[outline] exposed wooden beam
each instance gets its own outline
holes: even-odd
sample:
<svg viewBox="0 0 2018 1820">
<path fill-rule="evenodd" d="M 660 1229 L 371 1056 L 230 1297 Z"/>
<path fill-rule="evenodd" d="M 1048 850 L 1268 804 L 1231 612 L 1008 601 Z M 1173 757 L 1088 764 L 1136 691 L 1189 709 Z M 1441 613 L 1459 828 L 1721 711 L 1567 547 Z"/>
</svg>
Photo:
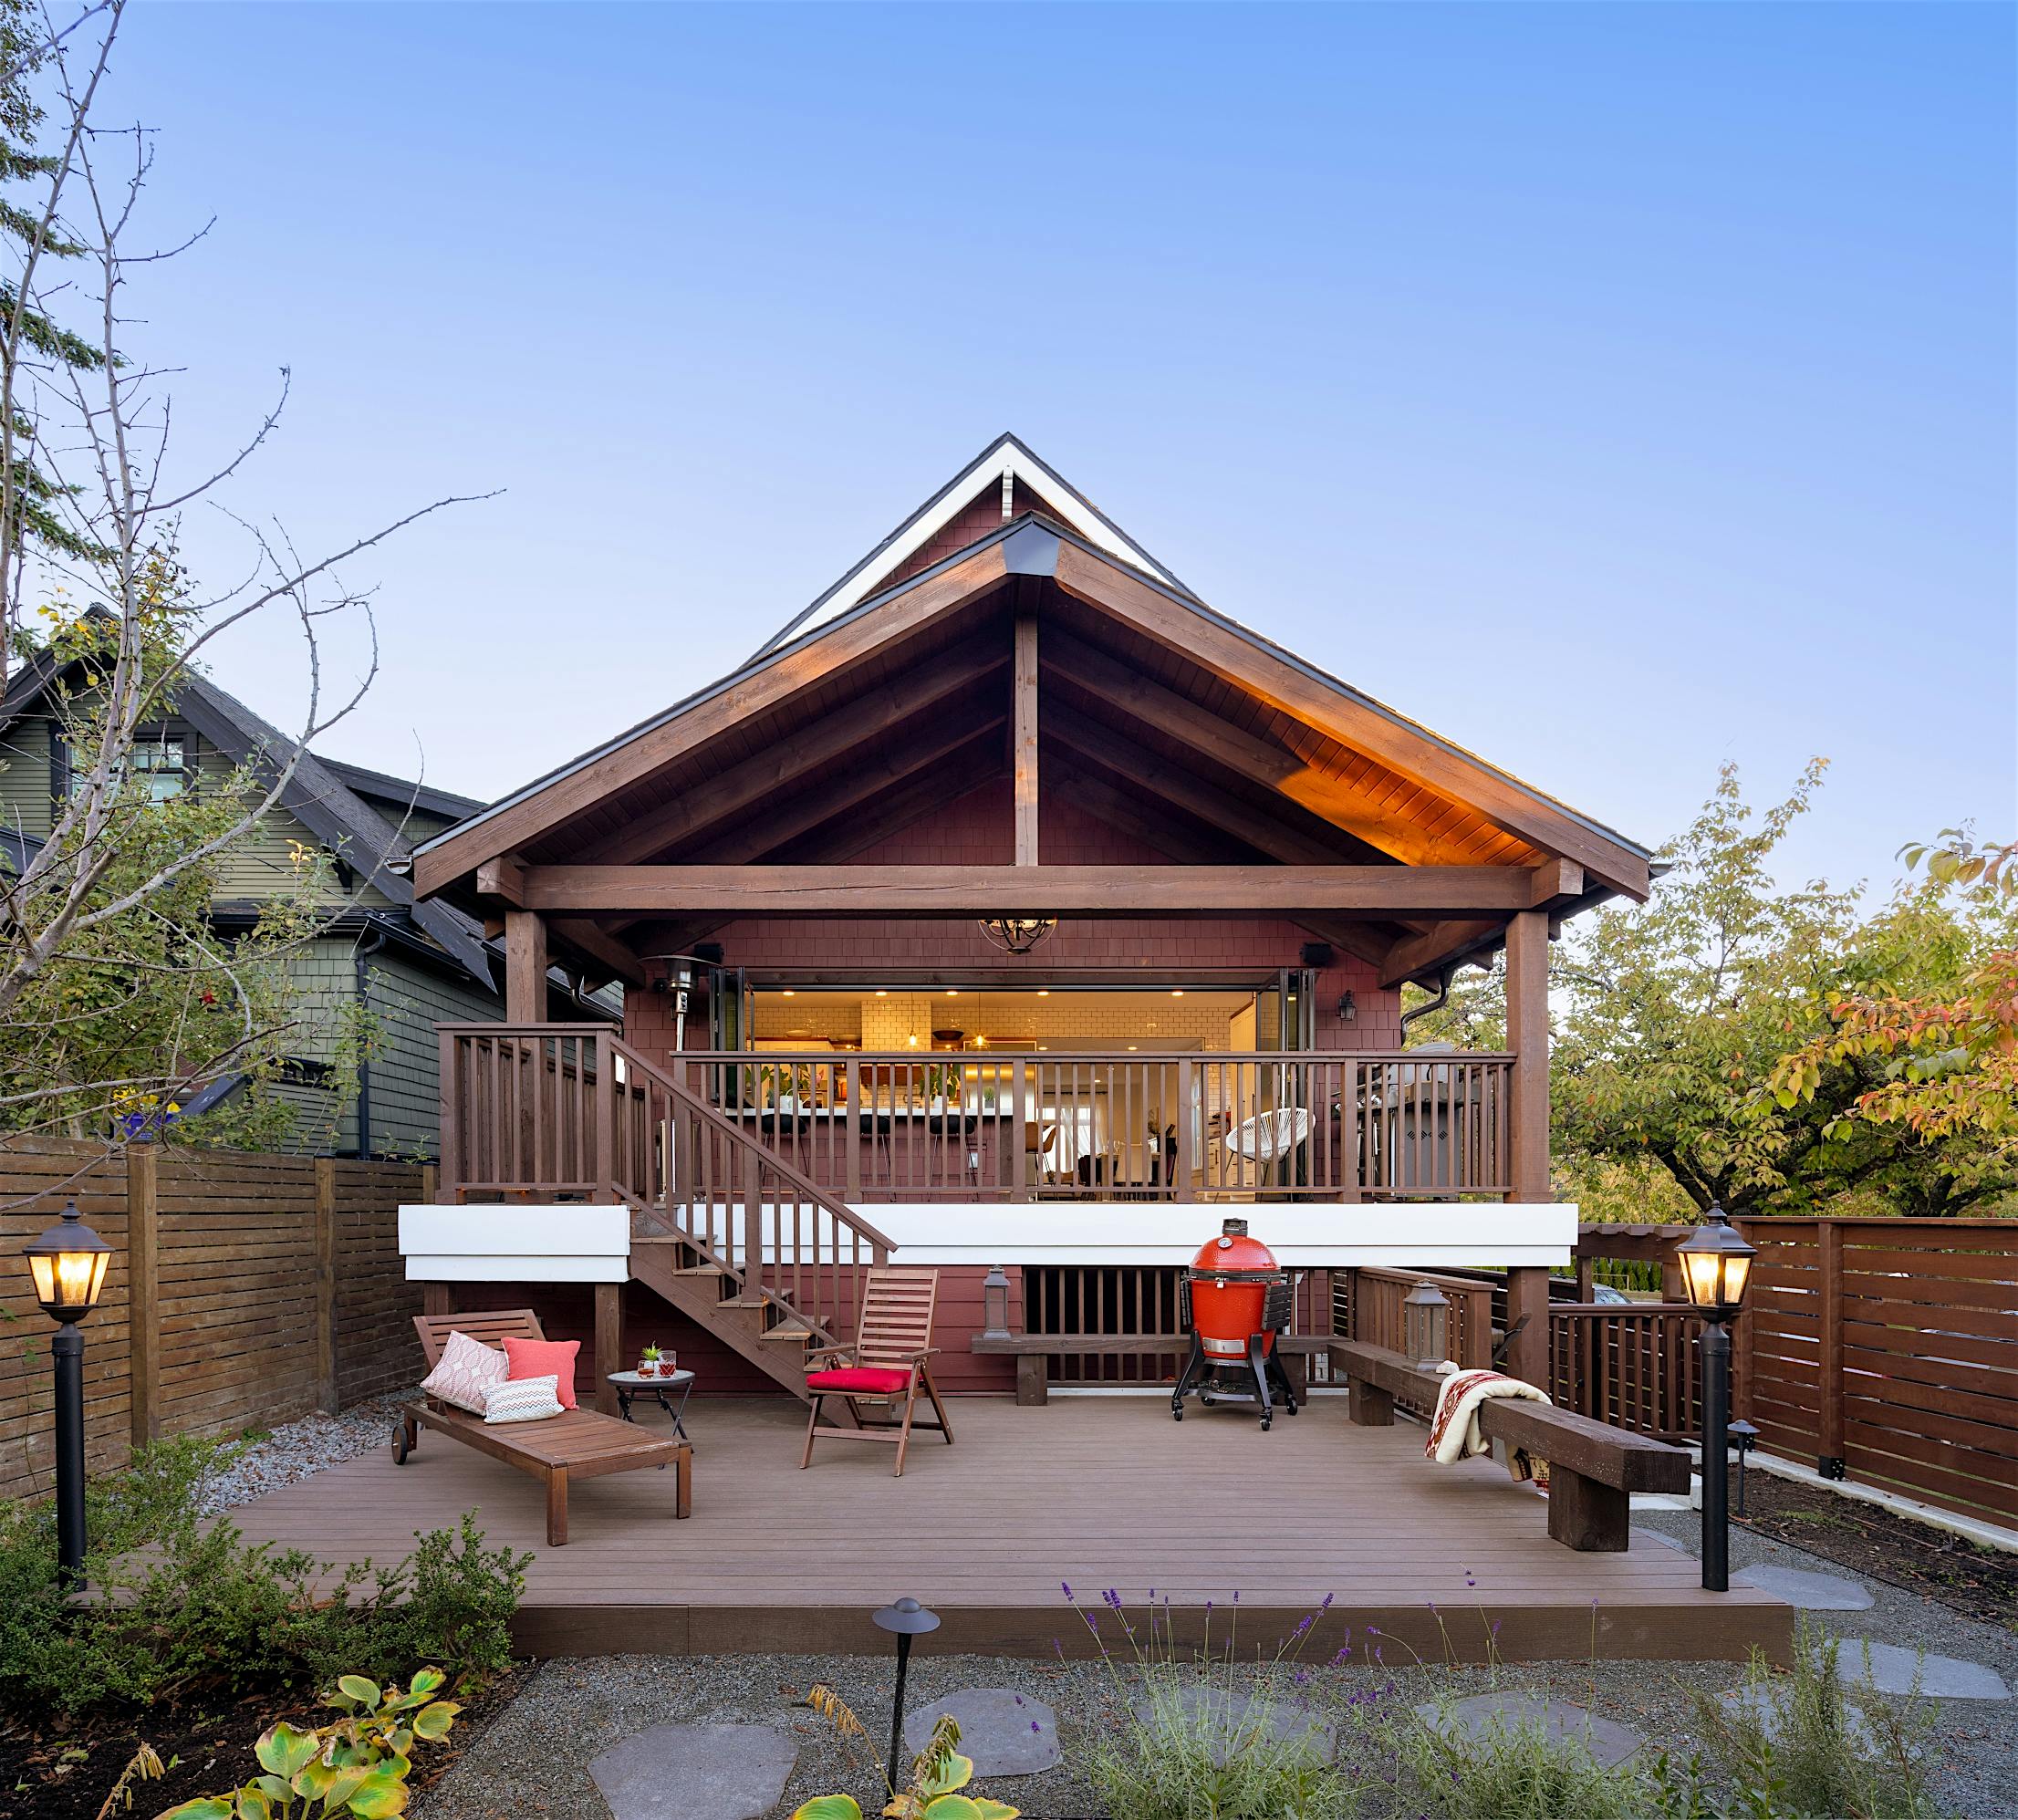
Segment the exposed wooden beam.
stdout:
<svg viewBox="0 0 2018 1820">
<path fill-rule="evenodd" d="M 1448 847 L 1408 819 L 1395 815 L 1343 780 L 1316 770 L 1294 753 L 1242 728 L 1070 635 L 1055 629 L 1046 636 L 1045 662 L 1056 674 L 1141 724 L 1161 729 L 1228 771 L 1278 793 L 1311 814 L 1406 864 L 1436 864 L 1448 854 Z"/>
<path fill-rule="evenodd" d="M 432 895 L 490 858 L 530 844 L 577 812 L 661 769 L 671 761 L 753 716 L 783 705 L 902 640 L 995 587 L 1011 572 L 1004 544 L 996 542 L 927 577 L 872 612 L 837 621 L 819 635 L 741 673 L 702 700 L 571 767 L 414 858 L 414 889 L 419 897 Z"/>
<path fill-rule="evenodd" d="M 1530 900 L 1530 908 L 1545 909 L 1560 900 L 1576 898 L 1585 891 L 1585 877 L 1583 868 L 1571 861 L 1552 858 L 1531 870 L 1532 884 Z"/>
<path fill-rule="evenodd" d="M 622 829 L 576 856 L 594 863 L 625 864 L 645 859 L 705 830 L 775 801 L 808 775 L 817 776 L 907 722 L 923 718 L 1005 661 L 998 633 L 964 641 L 893 682 L 878 687 L 713 777 L 692 785 L 662 807 L 634 818 Z"/>
<path fill-rule="evenodd" d="M 1481 763 L 1240 635 L 1234 629 L 1173 598 L 1103 558 L 1066 540 L 1059 547 L 1055 577 L 1061 587 L 1162 645 L 1435 791 L 1471 806 L 1499 827 L 1552 853 L 1574 859 L 1602 882 L 1642 901 L 1649 889 L 1647 860 Z"/>
<path fill-rule="evenodd" d="M 1039 863 L 1038 622 L 1033 612 L 1020 611 L 1014 621 L 1013 701 L 1014 737 L 1014 849 L 1015 864 L 1032 868 Z"/>
<path fill-rule="evenodd" d="M 1147 808 L 1126 792 L 1087 772 L 1076 769 L 1053 769 L 1053 789 L 1106 824 L 1139 839 L 1181 864 L 1221 864 L 1228 858 L 1228 845 L 1217 830 L 1207 828 L 1192 833 L 1188 823 L 1181 826 L 1160 808 Z M 1302 912 L 1289 919 L 1318 940 L 1326 941 L 1378 967 L 1395 941 L 1376 924 L 1342 921 Z"/>
<path fill-rule="evenodd" d="M 1448 920 L 1436 922 L 1425 931 L 1396 943 L 1382 962 L 1381 985 L 1391 988 L 1418 976 L 1480 944 L 1497 936 L 1505 924 L 1503 917 L 1488 920 Z"/>
<path fill-rule="evenodd" d="M 1533 886 L 1527 868 L 1382 866 L 1129 867 L 707 865 L 608 867 L 562 865 L 526 868 L 525 896 L 533 909 L 579 913 L 634 911 L 774 915 L 811 914 L 962 917 L 1020 911 L 1040 914 L 1110 915 L 1320 912 L 1379 917 L 1526 910 Z"/>
<path fill-rule="evenodd" d="M 564 943 L 606 970 L 610 977 L 622 980 L 627 983 L 641 986 L 648 983 L 646 972 L 640 957 L 619 938 L 592 920 L 582 918 L 555 918 L 549 925 L 549 935 L 554 941 Z"/>
<path fill-rule="evenodd" d="M 515 854 L 493 857 L 477 868 L 476 886 L 479 895 L 496 899 L 515 907 L 523 905 L 524 868 Z"/>
<path fill-rule="evenodd" d="M 1046 711 L 1046 731 L 1055 738 L 1108 770 L 1281 862 L 1314 866 L 1335 865 L 1348 858 L 1331 841 L 1305 832 L 1255 804 L 1222 788 L 1054 700 Z M 1358 857 L 1367 847 L 1355 837 L 1345 837 Z"/>
<path fill-rule="evenodd" d="M 505 917 L 505 1023 L 518 1024 L 547 1022 L 546 991 L 548 959 L 545 917 L 534 910 L 512 910 Z"/>
</svg>

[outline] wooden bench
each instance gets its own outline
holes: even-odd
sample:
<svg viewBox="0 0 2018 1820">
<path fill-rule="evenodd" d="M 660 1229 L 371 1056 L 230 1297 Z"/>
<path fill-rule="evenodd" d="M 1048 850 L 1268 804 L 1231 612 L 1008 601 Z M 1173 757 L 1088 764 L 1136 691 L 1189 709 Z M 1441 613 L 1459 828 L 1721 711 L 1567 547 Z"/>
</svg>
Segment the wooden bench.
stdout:
<svg viewBox="0 0 2018 1820">
<path fill-rule="evenodd" d="M 1493 1398 L 1482 1403 L 1478 1416 L 1482 1434 L 1550 1462 L 1547 1532 L 1559 1544 L 1584 1552 L 1626 1552 L 1629 1544 L 1630 1495 L 1635 1492 L 1686 1493 L 1690 1487 L 1691 1458 L 1686 1450 L 1614 1428 L 1567 1410 L 1533 1402 Z M 1359 1426 L 1391 1426 L 1397 1399 L 1433 1411 L 1441 1378 L 1394 1352 L 1361 1342 L 1332 1339 L 1328 1349 L 1335 1373 L 1348 1382 L 1348 1420 Z M 1425 1470 L 1441 1470 L 1426 1460 Z"/>
<path fill-rule="evenodd" d="M 396 1462 L 403 1465 L 417 1445 L 419 1428 L 425 1426 L 541 1480 L 546 1487 L 546 1535 L 548 1547 L 565 1546 L 567 1540 L 569 1482 L 650 1466 L 675 1468 L 675 1518 L 691 1516 L 692 1447 L 689 1441 L 655 1440 L 635 1425 L 584 1409 L 565 1409 L 560 1416 L 523 1423 L 489 1425 L 478 1415 L 429 1396 L 404 1408 L 391 1441 Z M 501 1350 L 503 1338 L 545 1338 L 534 1311 L 519 1309 L 413 1317 L 430 1371 L 439 1361 L 452 1330 Z"/>
<path fill-rule="evenodd" d="M 1130 1357 L 1160 1354 L 1185 1356 L 1191 1346 L 1190 1335 L 1081 1335 L 993 1336 L 976 1335 L 969 1343 L 969 1350 L 975 1355 L 1012 1356 L 1016 1358 L 1016 1401 L 1019 1406 L 1042 1407 L 1048 1401 L 1048 1361 L 1053 1357 L 1105 1355 Z M 1307 1357 L 1324 1352 L 1330 1343 L 1326 1336 L 1283 1334 L 1276 1337 L 1300 1398 L 1307 1385 Z"/>
</svg>

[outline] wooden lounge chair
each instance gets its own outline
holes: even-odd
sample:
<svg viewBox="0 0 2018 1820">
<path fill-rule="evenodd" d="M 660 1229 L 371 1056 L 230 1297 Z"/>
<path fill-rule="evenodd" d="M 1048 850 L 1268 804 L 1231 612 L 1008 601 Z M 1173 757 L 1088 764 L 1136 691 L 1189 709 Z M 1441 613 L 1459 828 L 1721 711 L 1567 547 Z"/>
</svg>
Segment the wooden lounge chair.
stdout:
<svg viewBox="0 0 2018 1820">
<path fill-rule="evenodd" d="M 692 1448 L 689 1441 L 655 1440 L 636 1426 L 580 1407 L 543 1420 L 492 1426 L 476 1414 L 428 1396 L 403 1409 L 392 1441 L 394 1459 L 402 1466 L 417 1445 L 419 1428 L 424 1426 L 459 1440 L 503 1462 L 541 1479 L 546 1490 L 546 1534 L 547 1545 L 557 1548 L 567 1544 L 568 1482 L 649 1466 L 676 1468 L 675 1517 L 691 1515 Z M 504 1337 L 544 1339 L 536 1316 L 528 1308 L 413 1318 L 429 1370 L 438 1363 L 452 1330 L 499 1349 Z"/>
<path fill-rule="evenodd" d="M 950 1422 L 931 1375 L 929 1360 L 937 1351 L 930 1346 L 938 1278 L 935 1271 L 879 1269 L 866 1274 L 858 1341 L 853 1348 L 818 1348 L 806 1355 L 811 1407 L 801 1468 L 809 1466 L 815 1440 L 834 1439 L 895 1443 L 894 1476 L 901 1476 L 920 1392 L 928 1397 L 939 1420 L 915 1425 L 941 1432 L 948 1445 L 953 1441 Z M 830 1395 L 843 1398 L 857 1428 L 820 1427 L 824 1399 Z M 889 1405 L 889 1418 L 871 1426 L 861 1414 L 864 1401 Z M 894 1407 L 902 1402 L 900 1420 Z"/>
</svg>

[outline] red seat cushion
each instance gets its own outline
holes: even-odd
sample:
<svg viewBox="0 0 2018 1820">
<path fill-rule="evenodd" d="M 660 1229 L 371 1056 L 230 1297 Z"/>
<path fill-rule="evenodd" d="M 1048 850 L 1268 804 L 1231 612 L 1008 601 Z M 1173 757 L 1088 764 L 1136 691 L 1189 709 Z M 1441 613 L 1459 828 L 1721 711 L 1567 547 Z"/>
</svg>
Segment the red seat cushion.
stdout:
<svg viewBox="0 0 2018 1820">
<path fill-rule="evenodd" d="M 910 1384 L 910 1373 L 905 1370 L 868 1368 L 844 1368 L 817 1371 L 807 1375 L 806 1385 L 809 1389 L 872 1394 L 890 1394 L 904 1391 Z"/>
</svg>

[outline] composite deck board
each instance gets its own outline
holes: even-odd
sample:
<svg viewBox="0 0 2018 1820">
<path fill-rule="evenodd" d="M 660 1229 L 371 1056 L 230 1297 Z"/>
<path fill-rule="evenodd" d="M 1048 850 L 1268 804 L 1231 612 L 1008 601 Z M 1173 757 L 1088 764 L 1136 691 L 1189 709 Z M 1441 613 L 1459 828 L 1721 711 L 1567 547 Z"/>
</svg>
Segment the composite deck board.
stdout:
<svg viewBox="0 0 2018 1820">
<path fill-rule="evenodd" d="M 533 1552 L 520 1634 L 543 1653 L 596 1653 L 605 1649 L 876 1648 L 867 1612 L 908 1591 L 945 1614 L 949 1644 L 1045 1654 L 1089 1640 L 1059 1591 L 1063 1581 L 1094 1608 L 1111 1586 L 1139 1614 L 1150 1592 L 1196 1626 L 1211 1600 L 1221 1626 L 1238 1595 L 1245 1635 L 1284 1628 L 1331 1594 L 1326 1628 L 1377 1623 L 1402 1647 L 1479 1655 L 1496 1618 L 1500 1654 L 1575 1658 L 1587 1654 L 1742 1658 L 1754 1643 L 1784 1654 L 1791 1625 L 1787 1607 L 1751 1590 L 1705 1594 L 1692 1558 L 1640 1539 L 1627 1555 L 1576 1554 L 1548 1540 L 1545 1503 L 1486 1461 L 1441 1467 L 1423 1459 L 1420 1427 L 1353 1428 L 1338 1398 L 1322 1397 L 1265 1435 L 1246 1412 L 1196 1409 L 1174 1424 L 1161 1398 L 1057 1398 L 1037 1409 L 988 1398 L 952 1401 L 956 1446 L 921 1433 L 898 1480 L 883 1450 L 834 1450 L 796 1469 L 804 1413 L 782 1399 L 694 1399 L 686 1420 L 694 1441 L 693 1516 L 676 1524 L 669 1475 L 646 1471 L 583 1481 L 571 1501 L 569 1545 L 546 1549 L 541 1487 L 525 1476 L 427 1432 L 403 1469 L 383 1449 L 234 1512 L 246 1534 L 343 1559 L 396 1560 L 413 1535 L 473 1508 L 492 1540 Z"/>
</svg>

